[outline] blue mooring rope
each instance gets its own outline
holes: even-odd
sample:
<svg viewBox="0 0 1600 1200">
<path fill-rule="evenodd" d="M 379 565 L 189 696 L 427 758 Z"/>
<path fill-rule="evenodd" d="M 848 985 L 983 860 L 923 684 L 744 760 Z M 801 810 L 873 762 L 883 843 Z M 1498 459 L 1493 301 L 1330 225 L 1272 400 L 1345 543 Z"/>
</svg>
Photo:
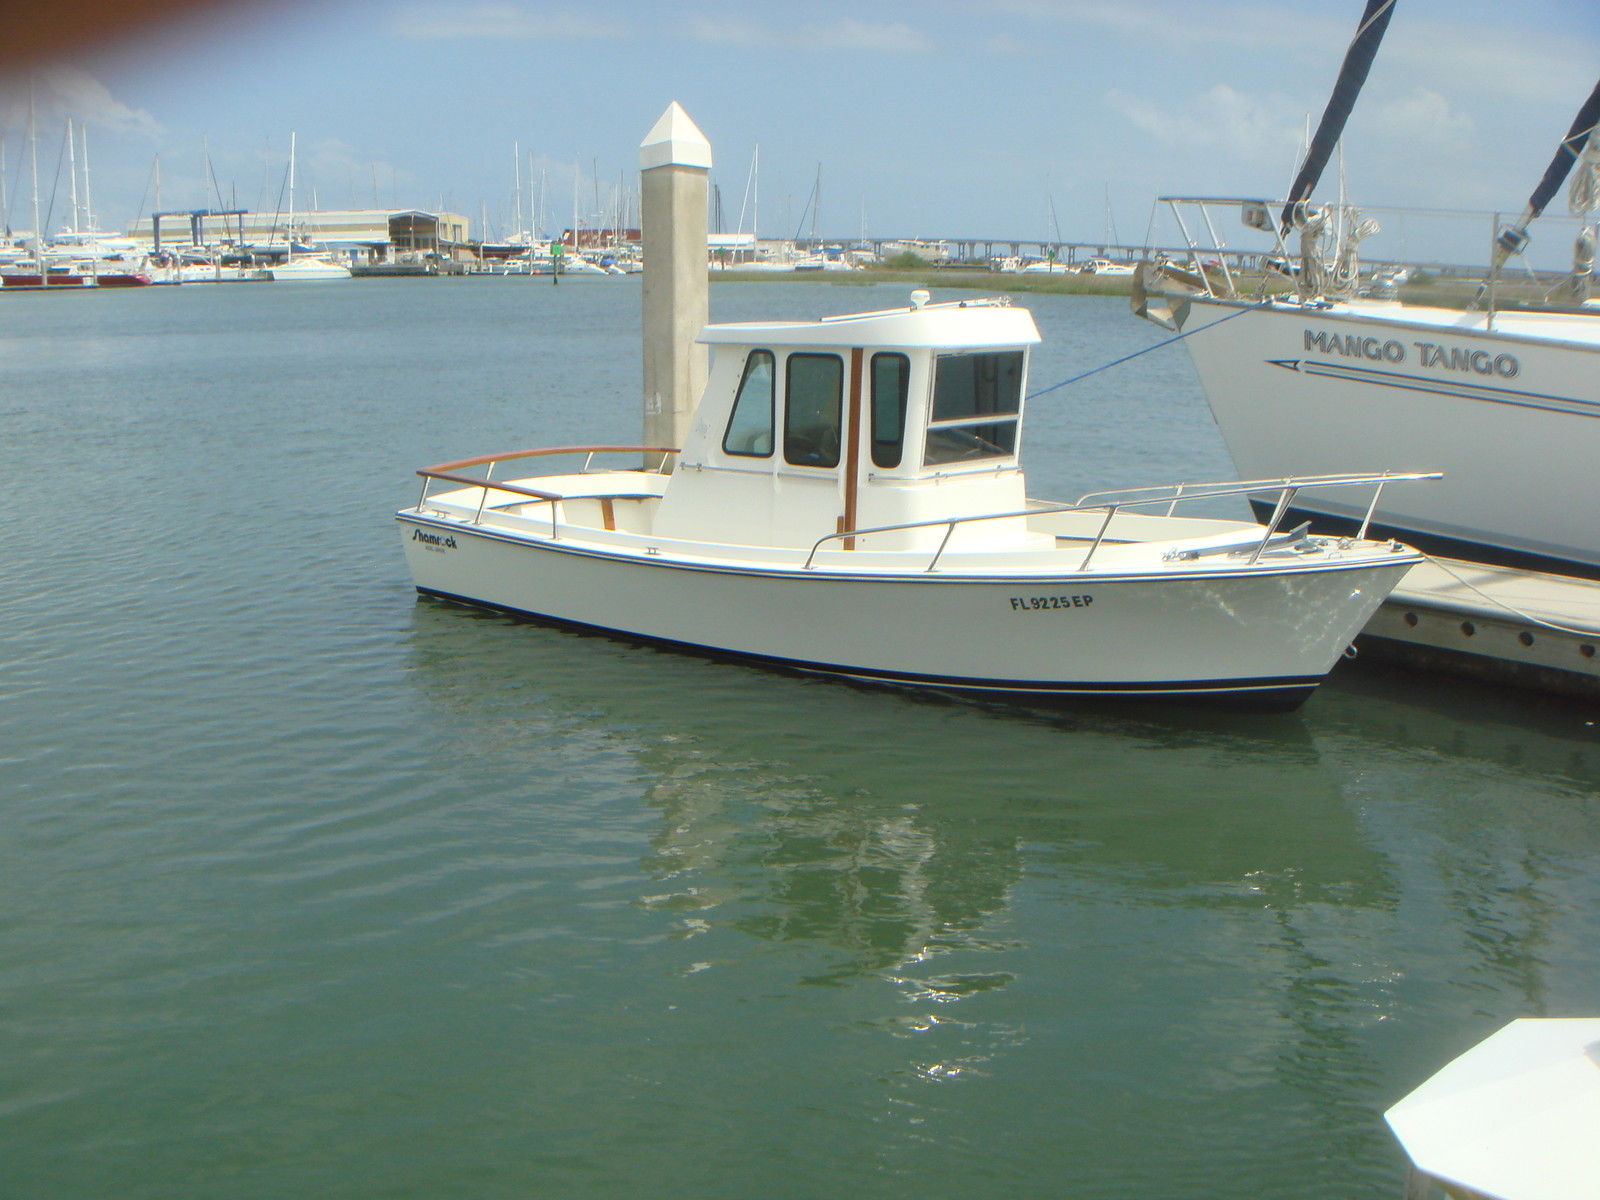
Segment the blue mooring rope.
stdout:
<svg viewBox="0 0 1600 1200">
<path fill-rule="evenodd" d="M 1193 335 L 1213 328 L 1220 324 L 1265 306 L 1268 302 L 1264 301 L 1257 304 L 1246 307 L 1210 323 L 1181 333 L 1060 382 L 1032 393 L 1025 398 L 1029 401 L 1155 350 L 1159 349 Z"/>
</svg>

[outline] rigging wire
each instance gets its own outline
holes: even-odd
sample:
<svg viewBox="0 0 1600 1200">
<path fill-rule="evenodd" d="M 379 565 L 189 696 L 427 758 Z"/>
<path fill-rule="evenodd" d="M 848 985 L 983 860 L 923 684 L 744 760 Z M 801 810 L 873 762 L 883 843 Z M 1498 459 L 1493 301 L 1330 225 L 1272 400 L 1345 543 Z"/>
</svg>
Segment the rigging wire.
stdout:
<svg viewBox="0 0 1600 1200">
<path fill-rule="evenodd" d="M 1183 332 L 1057 383 L 1029 394 L 1025 399 L 1029 401 L 1136 358 L 1153 351 L 1175 343 L 1193 335 L 1213 328 L 1225 322 L 1265 306 L 1270 302 L 1262 301 L 1243 308 L 1209 323 Z"/>
</svg>

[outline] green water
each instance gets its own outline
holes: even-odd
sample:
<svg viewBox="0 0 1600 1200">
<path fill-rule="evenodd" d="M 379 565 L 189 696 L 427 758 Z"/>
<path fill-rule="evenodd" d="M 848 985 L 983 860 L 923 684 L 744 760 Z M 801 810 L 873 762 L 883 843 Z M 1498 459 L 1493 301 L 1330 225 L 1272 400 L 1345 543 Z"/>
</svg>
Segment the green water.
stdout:
<svg viewBox="0 0 1600 1200">
<path fill-rule="evenodd" d="M 0 297 L 0 442 L 9 453 L 0 540 L 0 1197 L 46 1200 L 162 1197 L 1396 1197 L 1403 1169 L 1380 1112 L 1444 1062 L 1512 1017 L 1600 1012 L 1600 754 L 1593 710 L 1344 670 L 1297 715 L 1269 718 L 1087 707 L 1051 714 L 963 704 L 750 671 L 416 601 L 389 516 L 414 497 L 415 466 L 499 449 L 637 437 L 638 293 L 635 281 L 395 280 Z M 1031 413 L 1026 456 L 1041 495 L 1230 473 L 1182 352 L 1174 348 L 1051 395 Z M 1035 387 L 1156 340 L 1118 301 L 1040 296 Z M 895 290 L 766 283 L 714 288 L 714 317 L 805 316 L 898 303 Z"/>
</svg>

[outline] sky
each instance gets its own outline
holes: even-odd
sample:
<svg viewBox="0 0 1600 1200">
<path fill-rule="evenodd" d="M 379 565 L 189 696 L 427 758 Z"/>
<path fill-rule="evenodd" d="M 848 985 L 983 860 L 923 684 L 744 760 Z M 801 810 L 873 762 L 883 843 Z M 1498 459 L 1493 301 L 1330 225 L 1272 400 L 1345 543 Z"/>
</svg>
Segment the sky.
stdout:
<svg viewBox="0 0 1600 1200">
<path fill-rule="evenodd" d="M 87 127 L 95 223 L 117 230 L 153 208 L 154 163 L 159 155 L 162 208 L 280 209 L 291 130 L 297 136 L 298 207 L 394 207 L 457 211 L 494 238 L 516 230 L 514 157 L 521 148 L 525 208 L 537 188 L 549 227 L 609 221 L 618 191 L 637 188 L 637 145 L 670 101 L 679 101 L 711 141 L 724 227 L 791 237 L 814 227 L 826 238 L 899 237 L 1145 242 L 1160 194 L 1281 196 L 1293 174 L 1307 128 L 1320 114 L 1363 6 L 1360 0 L 808 0 L 547 3 L 540 0 L 268 0 L 157 28 L 116 48 L 44 64 L 31 79 L 39 114 L 39 173 L 53 228 L 67 220 L 66 173 L 59 165 L 66 116 Z M 1347 193 L 1365 205 L 1519 211 L 1600 71 L 1600 2 L 1593 0 L 1401 0 L 1344 140 Z M 30 228 L 25 79 L 0 80 L 8 224 Z M 1317 195 L 1328 198 L 1338 185 L 1331 169 Z M 1413 219 L 1378 217 L 1392 231 Z"/>
</svg>

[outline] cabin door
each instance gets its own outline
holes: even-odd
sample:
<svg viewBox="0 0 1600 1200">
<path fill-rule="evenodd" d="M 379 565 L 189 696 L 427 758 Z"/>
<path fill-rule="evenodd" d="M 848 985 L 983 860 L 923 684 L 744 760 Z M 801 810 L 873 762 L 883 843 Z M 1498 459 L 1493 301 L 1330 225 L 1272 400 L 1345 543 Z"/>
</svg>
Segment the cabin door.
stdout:
<svg viewBox="0 0 1600 1200">
<path fill-rule="evenodd" d="M 910 359 L 906 353 L 891 351 L 867 352 L 859 348 L 851 351 L 847 375 L 845 468 L 842 477 L 842 499 L 841 532 L 885 524 L 883 508 L 870 502 L 871 492 L 864 497 L 861 489 L 868 487 L 875 472 L 893 472 L 901 466 L 904 449 L 906 408 L 909 391 Z M 854 539 L 844 538 L 846 548 L 854 549 Z"/>
</svg>

